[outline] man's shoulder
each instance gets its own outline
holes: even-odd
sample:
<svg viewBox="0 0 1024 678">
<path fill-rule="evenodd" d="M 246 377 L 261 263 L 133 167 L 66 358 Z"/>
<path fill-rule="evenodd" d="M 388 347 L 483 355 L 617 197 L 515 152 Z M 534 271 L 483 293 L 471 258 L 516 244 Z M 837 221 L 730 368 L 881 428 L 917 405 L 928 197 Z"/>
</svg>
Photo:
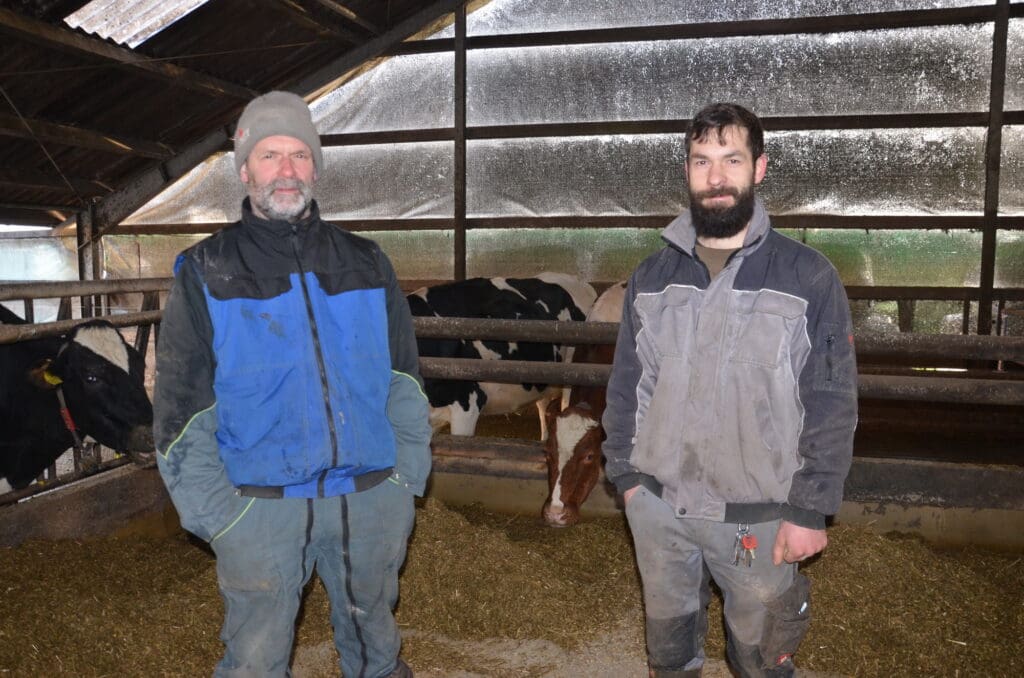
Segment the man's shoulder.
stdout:
<svg viewBox="0 0 1024 678">
<path fill-rule="evenodd" d="M 221 249 L 227 244 L 232 242 L 237 238 L 240 231 L 241 222 L 237 221 L 226 226 L 193 244 L 181 252 L 181 256 L 186 256 L 197 259 L 202 258 L 210 252 Z"/>
<path fill-rule="evenodd" d="M 818 275 L 827 271 L 835 271 L 835 267 L 826 255 L 820 251 L 787 235 L 771 230 L 767 236 L 766 243 L 784 265 L 796 271 Z"/>
<path fill-rule="evenodd" d="M 227 226 L 195 243 L 183 250 L 177 255 L 174 266 L 175 276 L 185 261 L 191 261 L 202 270 L 207 260 L 214 254 L 222 252 L 226 244 L 234 239 L 239 222 Z"/>
<path fill-rule="evenodd" d="M 637 266 L 631 276 L 632 285 L 637 292 L 659 289 L 669 283 L 684 283 L 689 282 L 689 275 L 697 273 L 695 263 L 690 257 L 671 245 L 666 245 L 646 256 Z"/>
<path fill-rule="evenodd" d="M 370 253 L 375 253 L 380 251 L 380 246 L 376 241 L 349 231 L 328 221 L 320 220 L 320 224 L 323 231 L 329 237 L 349 247 Z"/>
</svg>

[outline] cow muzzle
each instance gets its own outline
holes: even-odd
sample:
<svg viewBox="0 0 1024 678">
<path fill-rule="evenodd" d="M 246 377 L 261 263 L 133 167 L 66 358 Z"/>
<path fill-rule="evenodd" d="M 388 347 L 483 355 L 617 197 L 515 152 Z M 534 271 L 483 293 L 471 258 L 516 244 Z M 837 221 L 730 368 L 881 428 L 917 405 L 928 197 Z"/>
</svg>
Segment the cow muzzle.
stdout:
<svg viewBox="0 0 1024 678">
<path fill-rule="evenodd" d="M 133 428 L 125 438 L 126 451 L 134 463 L 142 467 L 152 467 L 156 464 L 155 449 L 155 442 L 151 425 L 142 425 Z"/>
<path fill-rule="evenodd" d="M 579 514 L 579 510 L 576 506 L 564 505 L 555 508 L 549 500 L 545 505 L 543 511 L 543 517 L 548 526 L 553 527 L 567 527 L 572 526 L 578 523 L 580 518 Z"/>
</svg>

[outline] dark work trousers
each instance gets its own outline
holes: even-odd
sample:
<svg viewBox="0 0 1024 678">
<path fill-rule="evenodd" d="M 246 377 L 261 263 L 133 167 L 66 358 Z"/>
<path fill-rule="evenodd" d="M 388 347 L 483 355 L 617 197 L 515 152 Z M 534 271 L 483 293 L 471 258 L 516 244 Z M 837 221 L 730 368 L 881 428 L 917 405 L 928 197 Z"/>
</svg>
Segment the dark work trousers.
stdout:
<svg viewBox="0 0 1024 678">
<path fill-rule="evenodd" d="M 655 673 L 696 670 L 704 664 L 704 643 L 707 627 L 707 606 L 710 600 L 709 578 L 713 578 L 724 594 L 724 613 L 729 644 L 728 653 L 733 669 L 743 677 L 791 675 L 792 662 L 775 668 L 775 658 L 765 659 L 762 654 L 773 654 L 773 648 L 760 649 L 769 614 L 766 604 L 777 600 L 793 586 L 796 570 L 796 564 L 773 565 L 771 555 L 779 524 L 778 520 L 749 526 L 750 533 L 756 536 L 758 544 L 751 566 L 733 564 L 738 525 L 698 519 L 677 518 L 670 505 L 641 486 L 626 505 L 626 513 L 634 541 L 643 587 L 649 664 Z"/>
<path fill-rule="evenodd" d="M 256 499 L 230 530 L 212 542 L 217 558 L 218 583 L 225 607 L 225 621 L 220 635 L 226 650 L 213 675 L 228 678 L 273 678 L 290 675 L 288 664 L 303 587 L 316 569 L 331 600 L 331 620 L 344 678 L 381 678 L 395 670 L 401 639 L 392 613 L 398 597 L 398 575 L 414 520 L 413 496 L 407 489 L 387 480 L 367 490 L 339 497 L 319 499 Z"/>
</svg>

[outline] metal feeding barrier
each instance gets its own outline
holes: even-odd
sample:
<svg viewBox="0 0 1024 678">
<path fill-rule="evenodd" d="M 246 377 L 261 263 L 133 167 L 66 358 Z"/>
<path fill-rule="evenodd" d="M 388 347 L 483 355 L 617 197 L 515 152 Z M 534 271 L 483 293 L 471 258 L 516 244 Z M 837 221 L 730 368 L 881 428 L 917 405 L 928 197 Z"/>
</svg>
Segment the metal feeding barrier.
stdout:
<svg viewBox="0 0 1024 678">
<path fill-rule="evenodd" d="M 919 376 L 859 374 L 858 393 L 863 398 L 999 405 L 1024 405 L 1024 372 L 1020 373 L 1021 381 L 996 378 L 962 378 L 946 376 L 945 372 L 922 371 Z M 858 358 L 897 358 L 906 362 L 920 361 L 922 368 L 937 360 L 951 360 L 1024 363 L 1024 337 L 1004 337 L 969 335 L 857 335 L 856 342 Z M 441 339 L 475 338 L 483 340 L 538 341 L 571 344 L 612 344 L 617 336 L 618 324 L 563 321 L 434 318 L 414 318 L 417 336 Z M 505 383 L 538 383 L 596 386 L 606 385 L 611 368 L 607 365 L 548 363 L 504 360 L 486 360 L 424 357 L 420 359 L 422 375 L 428 378 L 485 381 Z"/>
<path fill-rule="evenodd" d="M 1001 369 L 1008 364 L 1024 365 L 1024 337 L 965 335 L 930 335 L 897 333 L 856 335 L 857 360 L 864 364 L 876 359 L 896 361 L 911 373 L 879 374 L 874 367 L 862 368 L 858 378 L 859 397 L 871 399 L 1016 406 L 1024 405 L 1024 371 Z M 70 298 L 80 296 L 99 296 L 116 293 L 142 293 L 144 307 L 138 312 L 101 316 L 117 327 L 137 327 L 136 348 L 145 352 L 151 326 L 160 327 L 159 294 L 169 289 L 172 278 L 76 282 L 0 283 L 0 301 L 17 300 L 26 302 L 27 315 L 31 317 L 33 299 L 62 298 L 62 318 L 52 323 L 0 325 L 0 345 L 63 334 L 78 324 L 92 319 L 70 319 Z M 419 317 L 413 319 L 417 337 L 460 340 L 467 339 L 575 344 L 613 344 L 617 338 L 618 323 L 591 322 Z M 419 361 L 424 378 L 499 382 L 605 386 L 611 369 L 609 365 L 422 357 Z M 45 485 L 0 495 L 0 504 L 16 501 L 35 492 L 44 491 L 94 472 L 75 459 L 75 473 L 58 479 L 52 466 Z M 935 370 L 935 365 L 959 360 L 971 367 L 958 373 Z M 126 463 L 128 458 L 99 462 L 95 468 L 104 469 Z"/>
</svg>

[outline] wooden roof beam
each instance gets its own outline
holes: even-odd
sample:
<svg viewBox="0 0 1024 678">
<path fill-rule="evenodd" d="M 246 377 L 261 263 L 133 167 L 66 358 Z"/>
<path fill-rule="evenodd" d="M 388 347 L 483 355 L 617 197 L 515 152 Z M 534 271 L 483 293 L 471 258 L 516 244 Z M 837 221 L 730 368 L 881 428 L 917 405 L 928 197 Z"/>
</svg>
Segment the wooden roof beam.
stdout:
<svg viewBox="0 0 1024 678">
<path fill-rule="evenodd" d="M 384 31 L 376 24 L 363 18 L 343 4 L 334 0 L 313 0 L 326 9 L 361 27 L 377 37 Z"/>
<path fill-rule="evenodd" d="M 50 191 L 68 195 L 70 197 L 91 197 L 110 193 L 111 189 L 100 183 L 78 177 L 68 177 L 66 182 L 59 177 L 42 173 L 23 170 L 0 169 L 0 188 L 6 188 Z"/>
<path fill-rule="evenodd" d="M 0 136 L 4 136 L 58 143 L 62 145 L 86 148 L 122 155 L 132 155 L 160 159 L 166 159 L 174 154 L 174 150 L 163 144 L 111 135 L 92 130 L 31 119 L 23 119 L 16 116 L 0 114 Z"/>
<path fill-rule="evenodd" d="M 453 12 L 460 6 L 464 4 L 465 0 L 438 0 L 396 24 L 385 33 L 345 53 L 314 72 L 307 75 L 287 89 L 304 96 L 319 91 L 351 70 L 367 61 L 387 54 L 403 41 L 424 28 L 440 17 Z"/>
<path fill-rule="evenodd" d="M 359 45 L 365 38 L 337 25 L 325 25 L 309 14 L 306 8 L 293 0 L 263 0 L 264 4 L 284 12 L 298 25 L 317 34 L 321 37 L 330 40 L 340 40 L 350 45 Z"/>
<path fill-rule="evenodd" d="M 146 76 L 155 77 L 181 87 L 221 98 L 230 98 L 247 101 L 259 94 L 255 90 L 187 69 L 169 62 L 157 60 L 132 50 L 114 45 L 99 39 L 86 36 L 69 29 L 59 28 L 46 23 L 34 20 L 7 9 L 0 8 L 0 32 L 52 49 L 108 62 L 112 65 Z"/>
</svg>

